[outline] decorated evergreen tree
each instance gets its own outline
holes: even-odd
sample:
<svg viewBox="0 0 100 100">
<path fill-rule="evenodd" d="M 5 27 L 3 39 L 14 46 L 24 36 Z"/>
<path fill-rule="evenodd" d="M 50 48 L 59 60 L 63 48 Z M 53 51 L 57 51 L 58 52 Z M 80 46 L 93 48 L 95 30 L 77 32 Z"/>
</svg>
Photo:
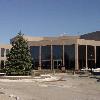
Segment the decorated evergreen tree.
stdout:
<svg viewBox="0 0 100 100">
<path fill-rule="evenodd" d="M 22 32 L 18 33 L 18 35 L 17 35 L 12 43 L 12 47 L 8 55 L 7 54 L 7 59 L 5 67 L 6 72 L 9 76 L 9 74 L 12 75 L 16 75 L 14 74 L 19 75 L 25 75 L 29 74 L 32 68 L 32 60 L 29 48 L 26 40 L 24 39 L 22 34 L 20 33 Z"/>
</svg>

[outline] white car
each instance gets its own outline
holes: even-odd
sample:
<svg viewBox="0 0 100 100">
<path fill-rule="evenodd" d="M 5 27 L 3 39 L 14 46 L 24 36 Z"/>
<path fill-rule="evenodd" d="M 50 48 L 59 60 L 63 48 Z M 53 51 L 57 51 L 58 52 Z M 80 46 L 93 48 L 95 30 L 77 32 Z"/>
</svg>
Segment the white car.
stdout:
<svg viewBox="0 0 100 100">
<path fill-rule="evenodd" d="M 100 68 L 95 68 L 97 69 L 92 69 L 93 72 L 100 72 Z"/>
</svg>

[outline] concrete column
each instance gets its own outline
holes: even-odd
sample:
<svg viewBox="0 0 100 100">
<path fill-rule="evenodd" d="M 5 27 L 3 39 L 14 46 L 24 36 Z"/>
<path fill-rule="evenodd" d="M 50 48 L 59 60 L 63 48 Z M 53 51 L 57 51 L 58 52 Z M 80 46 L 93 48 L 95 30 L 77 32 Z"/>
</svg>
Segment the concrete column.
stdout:
<svg viewBox="0 0 100 100">
<path fill-rule="evenodd" d="M 53 70 L 53 52 L 52 43 L 51 46 L 51 70 Z"/>
<path fill-rule="evenodd" d="M 40 68 L 38 69 L 41 69 L 41 47 L 40 45 L 39 52 L 39 66 Z"/>
<path fill-rule="evenodd" d="M 94 46 L 95 51 L 94 49 L 95 53 L 95 67 L 96 65 L 96 46 Z"/>
<path fill-rule="evenodd" d="M 75 70 L 79 70 L 78 59 L 78 44 L 75 44 Z"/>
<path fill-rule="evenodd" d="M 64 43 L 63 45 L 63 66 L 65 66 L 65 62 L 64 55 Z"/>
<path fill-rule="evenodd" d="M 86 47 L 86 69 L 88 69 L 87 60 L 87 44 Z"/>
</svg>

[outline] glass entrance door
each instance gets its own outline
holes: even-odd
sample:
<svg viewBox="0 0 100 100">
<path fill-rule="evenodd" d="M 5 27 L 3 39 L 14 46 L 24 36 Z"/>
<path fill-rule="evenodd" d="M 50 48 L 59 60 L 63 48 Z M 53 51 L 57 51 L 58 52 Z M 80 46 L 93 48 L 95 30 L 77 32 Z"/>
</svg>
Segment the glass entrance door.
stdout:
<svg viewBox="0 0 100 100">
<path fill-rule="evenodd" d="M 56 69 L 61 69 L 62 64 L 62 60 L 53 60 L 53 68 Z"/>
</svg>

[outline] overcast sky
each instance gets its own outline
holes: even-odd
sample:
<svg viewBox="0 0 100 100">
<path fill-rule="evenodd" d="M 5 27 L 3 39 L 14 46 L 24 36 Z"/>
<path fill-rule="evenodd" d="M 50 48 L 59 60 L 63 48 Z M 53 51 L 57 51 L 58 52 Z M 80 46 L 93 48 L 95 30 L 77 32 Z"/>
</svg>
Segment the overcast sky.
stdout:
<svg viewBox="0 0 100 100">
<path fill-rule="evenodd" d="M 66 33 L 70 35 L 78 35 L 86 33 L 100 30 L 100 0 L 0 0 L 0 44 L 4 44 L 9 43 L 9 39 L 16 35 L 20 30 L 26 35 L 33 36 L 57 36 L 61 34 L 62 33 Z"/>
</svg>

